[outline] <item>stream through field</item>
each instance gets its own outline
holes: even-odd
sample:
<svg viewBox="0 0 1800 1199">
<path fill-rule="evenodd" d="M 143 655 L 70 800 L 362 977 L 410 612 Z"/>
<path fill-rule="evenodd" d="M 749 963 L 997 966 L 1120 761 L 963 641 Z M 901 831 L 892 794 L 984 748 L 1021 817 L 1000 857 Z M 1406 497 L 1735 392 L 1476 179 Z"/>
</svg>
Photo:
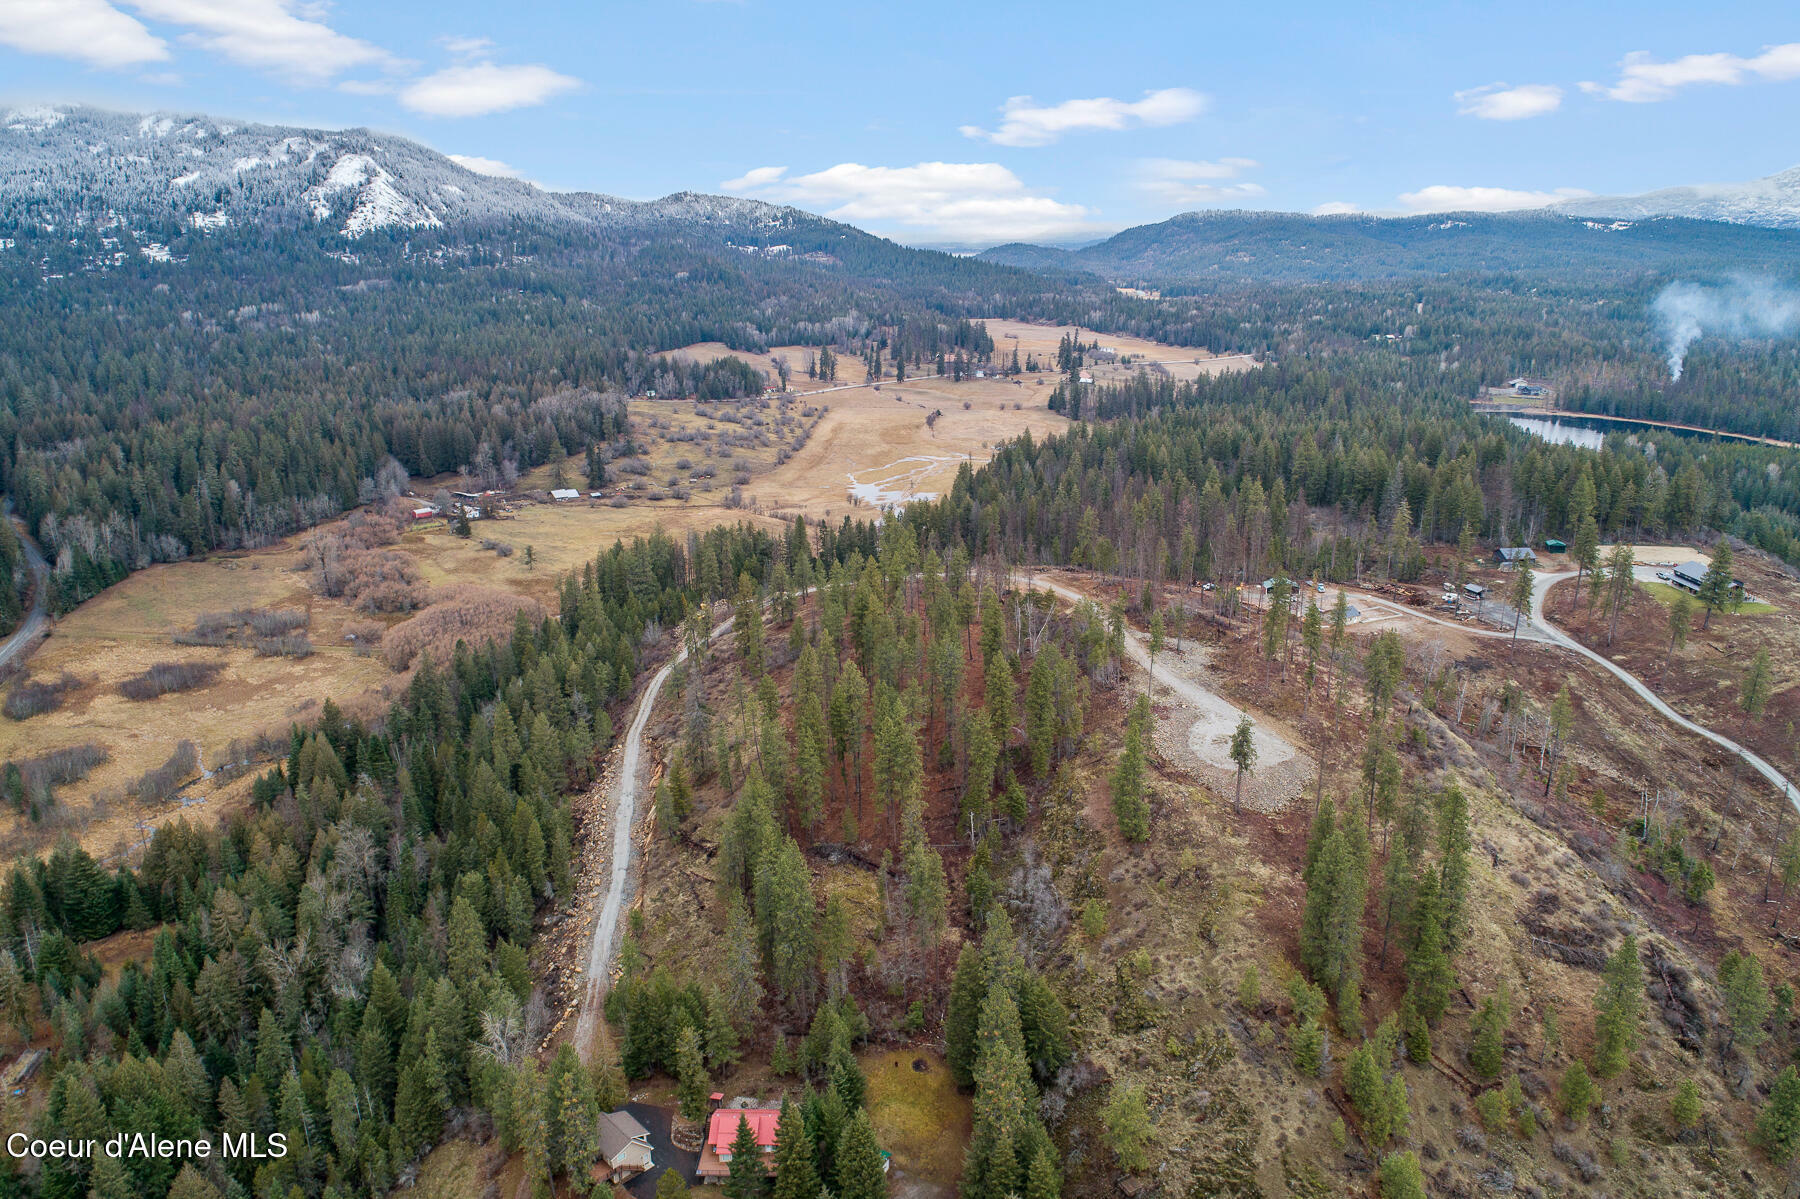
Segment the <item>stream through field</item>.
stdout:
<svg viewBox="0 0 1800 1199">
<path fill-rule="evenodd" d="M 911 500 L 925 501 L 938 498 L 936 493 L 915 490 L 913 486 L 941 464 L 964 461 L 964 456 L 920 456 L 907 457 L 880 467 L 860 472 L 865 478 L 859 479 L 857 473 L 848 473 L 849 484 L 848 494 L 857 502 L 880 508 L 899 508 Z"/>
</svg>

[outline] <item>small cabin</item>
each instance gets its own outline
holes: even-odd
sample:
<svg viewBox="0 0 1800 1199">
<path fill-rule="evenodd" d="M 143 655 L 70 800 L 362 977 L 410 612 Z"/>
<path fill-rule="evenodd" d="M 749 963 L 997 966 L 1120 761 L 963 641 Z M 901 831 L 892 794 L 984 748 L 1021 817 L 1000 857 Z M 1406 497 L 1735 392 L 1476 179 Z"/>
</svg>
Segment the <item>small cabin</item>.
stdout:
<svg viewBox="0 0 1800 1199">
<path fill-rule="evenodd" d="M 1550 538 L 1546 538 L 1544 542 L 1544 546 L 1547 552 L 1556 553 L 1565 553 L 1567 550 L 1567 544 L 1562 540 Z"/>
</svg>

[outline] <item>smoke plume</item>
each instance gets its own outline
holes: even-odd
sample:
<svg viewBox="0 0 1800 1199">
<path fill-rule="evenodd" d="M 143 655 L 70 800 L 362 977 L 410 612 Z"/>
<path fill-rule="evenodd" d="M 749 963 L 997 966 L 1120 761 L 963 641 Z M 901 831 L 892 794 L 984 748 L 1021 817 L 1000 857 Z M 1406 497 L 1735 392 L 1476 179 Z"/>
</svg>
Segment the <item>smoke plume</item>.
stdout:
<svg viewBox="0 0 1800 1199">
<path fill-rule="evenodd" d="M 1723 284 L 1669 283 L 1654 300 L 1652 309 L 1668 343 L 1667 359 L 1672 379 L 1680 379 L 1687 350 L 1701 336 L 1714 335 L 1733 340 L 1793 335 L 1800 327 L 1800 292 L 1773 279 L 1738 276 Z"/>
</svg>

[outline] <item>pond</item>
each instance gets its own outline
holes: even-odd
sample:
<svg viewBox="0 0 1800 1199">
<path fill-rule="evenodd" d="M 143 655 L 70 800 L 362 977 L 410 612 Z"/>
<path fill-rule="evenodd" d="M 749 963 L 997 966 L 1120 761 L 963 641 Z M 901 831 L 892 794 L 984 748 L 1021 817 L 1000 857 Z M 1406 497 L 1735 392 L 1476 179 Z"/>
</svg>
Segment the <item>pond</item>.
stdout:
<svg viewBox="0 0 1800 1199">
<path fill-rule="evenodd" d="M 1556 444 L 1566 444 L 1594 450 L 1603 448 L 1605 433 L 1588 422 L 1552 418 L 1509 416 L 1509 422 L 1543 440 Z"/>
</svg>

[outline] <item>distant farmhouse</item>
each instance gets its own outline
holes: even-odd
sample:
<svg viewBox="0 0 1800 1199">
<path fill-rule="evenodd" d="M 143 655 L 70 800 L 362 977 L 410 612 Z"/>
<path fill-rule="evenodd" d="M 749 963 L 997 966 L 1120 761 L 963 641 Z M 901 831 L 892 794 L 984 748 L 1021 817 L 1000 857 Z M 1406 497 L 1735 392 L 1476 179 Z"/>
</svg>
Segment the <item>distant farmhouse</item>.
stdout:
<svg viewBox="0 0 1800 1199">
<path fill-rule="evenodd" d="M 1511 566 L 1517 563 L 1534 563 L 1538 560 L 1535 553 L 1530 547 L 1520 546 L 1513 547 L 1501 547 L 1495 550 L 1497 560 L 1504 566 Z"/>
</svg>

